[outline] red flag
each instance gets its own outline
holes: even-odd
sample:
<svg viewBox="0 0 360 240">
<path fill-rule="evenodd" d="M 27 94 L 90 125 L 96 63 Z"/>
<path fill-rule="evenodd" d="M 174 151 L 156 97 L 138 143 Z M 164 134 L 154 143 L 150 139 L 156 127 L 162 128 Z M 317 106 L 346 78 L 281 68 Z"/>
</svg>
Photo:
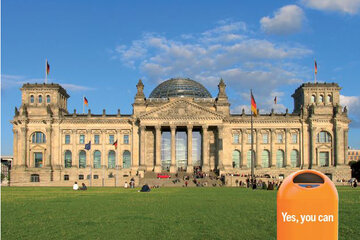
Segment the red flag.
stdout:
<svg viewBox="0 0 360 240">
<path fill-rule="evenodd" d="M 117 139 L 113 144 L 115 147 L 116 150 L 117 148 Z"/>
<path fill-rule="evenodd" d="M 255 100 L 253 96 L 252 91 L 251 92 L 251 110 L 256 117 L 257 115 L 257 108 Z"/>
</svg>

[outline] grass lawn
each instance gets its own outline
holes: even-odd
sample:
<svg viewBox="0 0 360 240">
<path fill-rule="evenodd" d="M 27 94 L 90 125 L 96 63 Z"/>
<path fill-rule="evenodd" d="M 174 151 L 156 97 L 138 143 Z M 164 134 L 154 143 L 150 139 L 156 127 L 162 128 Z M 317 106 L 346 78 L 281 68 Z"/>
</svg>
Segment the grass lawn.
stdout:
<svg viewBox="0 0 360 240">
<path fill-rule="evenodd" d="M 74 191 L 70 188 L 50 188 L 42 187 L 36 188 L 4 187 L 1 191 L 1 231 L 2 239 L 149 239 L 243 239 L 247 240 L 260 239 L 264 240 L 276 239 L 276 191 L 253 190 L 236 188 L 168 188 L 154 189 L 149 193 L 138 193 L 136 189 L 104 188 L 90 188 L 87 192 Z M 360 188 L 339 187 L 340 209 L 339 239 L 360 240 Z"/>
</svg>

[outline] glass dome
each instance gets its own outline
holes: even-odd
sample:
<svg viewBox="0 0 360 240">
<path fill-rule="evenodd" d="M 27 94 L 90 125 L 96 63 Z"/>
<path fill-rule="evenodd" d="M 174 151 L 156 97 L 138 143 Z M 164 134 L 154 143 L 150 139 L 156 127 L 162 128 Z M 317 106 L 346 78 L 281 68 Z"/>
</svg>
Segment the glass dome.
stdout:
<svg viewBox="0 0 360 240">
<path fill-rule="evenodd" d="M 174 78 L 167 80 L 158 85 L 151 93 L 149 97 L 150 98 L 159 98 L 180 97 L 184 97 L 205 98 L 212 98 L 211 94 L 209 92 L 203 85 L 195 81 L 188 78 L 187 79 L 181 78 Z"/>
</svg>

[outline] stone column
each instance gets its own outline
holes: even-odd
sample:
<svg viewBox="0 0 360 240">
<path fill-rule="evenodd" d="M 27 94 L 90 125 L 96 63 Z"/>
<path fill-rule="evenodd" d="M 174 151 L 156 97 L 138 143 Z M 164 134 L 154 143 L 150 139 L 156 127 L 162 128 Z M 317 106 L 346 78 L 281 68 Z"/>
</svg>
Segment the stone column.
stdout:
<svg viewBox="0 0 360 240">
<path fill-rule="evenodd" d="M 144 135 L 146 135 L 145 128 L 147 127 L 143 126 L 140 126 L 140 168 L 144 168 L 145 166 L 145 140 L 146 136 Z"/>
<path fill-rule="evenodd" d="M 275 168 L 276 166 L 276 155 L 275 144 L 276 134 L 275 129 L 271 129 L 270 132 L 270 146 L 271 144 L 270 149 L 271 149 L 270 152 L 271 156 L 270 157 L 270 164 L 269 164 L 271 168 Z"/>
<path fill-rule="evenodd" d="M 303 158 L 304 154 L 302 148 L 303 143 L 302 142 L 302 134 L 303 134 L 301 129 L 299 129 L 298 135 L 299 137 L 298 139 L 299 143 L 298 141 L 299 147 L 299 154 L 298 158 L 300 169 L 302 166 L 303 162 Z"/>
<path fill-rule="evenodd" d="M 46 167 L 50 167 L 52 166 L 52 162 L 51 157 L 52 153 L 51 148 L 52 150 L 52 143 L 51 145 L 52 139 L 52 130 L 50 126 L 46 128 L 46 154 L 46 160 L 44 166 Z"/>
<path fill-rule="evenodd" d="M 156 140 L 155 147 L 156 148 L 155 155 L 155 165 L 154 172 L 159 173 L 161 172 L 161 127 L 160 125 L 156 125 L 155 128 L 155 142 Z"/>
<path fill-rule="evenodd" d="M 170 173 L 175 173 L 177 172 L 176 165 L 176 133 L 176 126 L 172 126 L 174 125 L 170 126 L 171 132 L 171 160 Z"/>
<path fill-rule="evenodd" d="M 203 160 L 202 167 L 202 171 L 207 172 L 210 170 L 209 161 L 209 147 L 208 134 L 207 129 L 208 131 L 208 127 L 207 125 L 203 125 L 202 128 L 202 150 Z"/>
<path fill-rule="evenodd" d="M 290 134 L 289 129 L 285 129 L 285 151 L 284 166 L 287 168 L 291 167 L 290 162 L 290 153 L 289 146 L 290 138 Z"/>
<path fill-rule="evenodd" d="M 260 133 L 260 129 L 254 129 L 255 133 L 255 138 L 256 136 L 255 142 L 256 146 L 255 161 L 255 166 L 256 168 L 260 168 L 261 166 L 260 161 L 261 161 L 260 144 L 260 140 L 261 138 Z"/>
<path fill-rule="evenodd" d="M 187 128 L 187 171 L 188 173 L 192 173 L 193 171 L 192 154 L 192 135 L 193 127 L 192 125 L 188 125 Z"/>
</svg>

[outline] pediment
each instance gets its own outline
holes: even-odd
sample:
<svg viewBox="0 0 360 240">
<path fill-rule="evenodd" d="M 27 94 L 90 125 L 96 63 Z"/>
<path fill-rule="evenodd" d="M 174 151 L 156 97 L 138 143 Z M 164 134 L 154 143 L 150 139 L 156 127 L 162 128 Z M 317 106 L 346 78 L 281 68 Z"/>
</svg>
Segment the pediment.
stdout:
<svg viewBox="0 0 360 240">
<path fill-rule="evenodd" d="M 146 113 L 140 115 L 140 119 L 164 119 L 168 120 L 173 119 L 179 120 L 178 119 L 190 120 L 194 119 L 199 120 L 216 120 L 214 119 L 220 120 L 225 117 L 221 114 L 206 108 L 194 103 L 182 99 L 164 105 L 160 107 Z"/>
</svg>

